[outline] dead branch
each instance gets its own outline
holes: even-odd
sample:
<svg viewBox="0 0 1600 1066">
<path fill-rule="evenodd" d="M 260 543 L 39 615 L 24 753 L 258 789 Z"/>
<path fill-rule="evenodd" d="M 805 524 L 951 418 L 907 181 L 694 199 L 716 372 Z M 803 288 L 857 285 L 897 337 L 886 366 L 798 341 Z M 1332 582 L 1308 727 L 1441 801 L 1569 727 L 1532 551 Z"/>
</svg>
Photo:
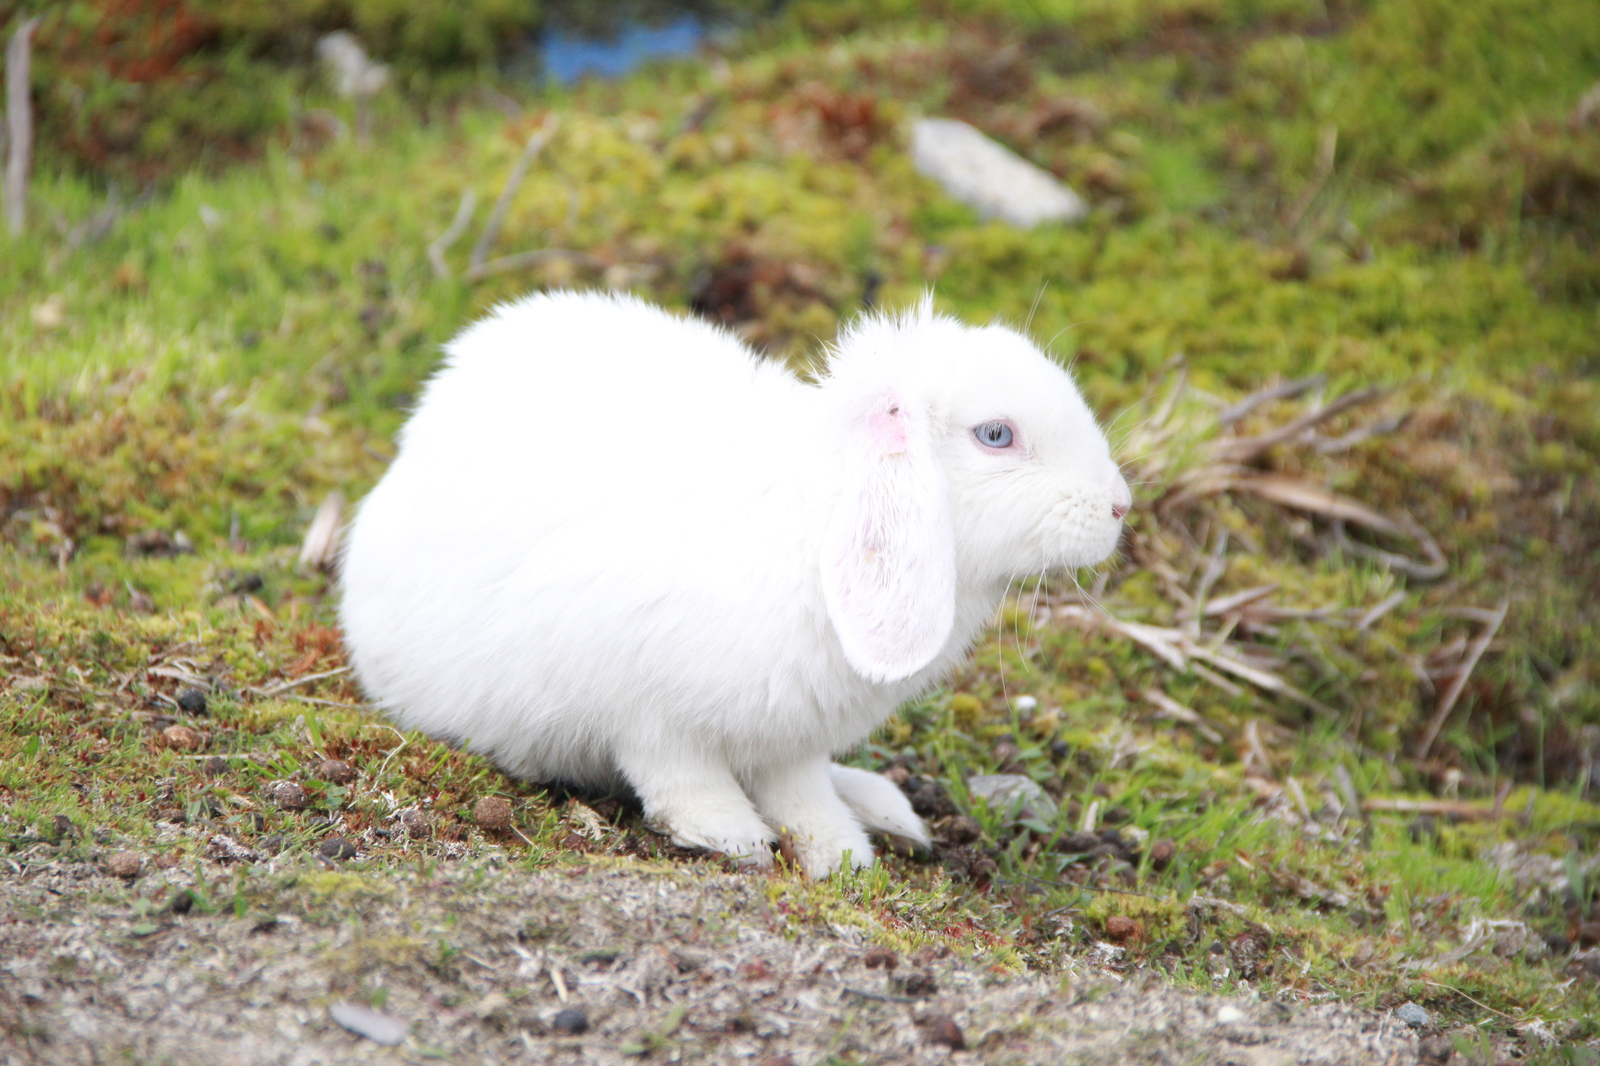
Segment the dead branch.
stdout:
<svg viewBox="0 0 1600 1066">
<path fill-rule="evenodd" d="M 1202 644 L 1196 636 L 1184 629 L 1151 625 L 1119 619 L 1105 612 L 1094 612 L 1078 606 L 1064 606 L 1057 610 L 1057 617 L 1069 618 L 1119 634 L 1139 644 L 1178 671 L 1194 670 L 1196 660 L 1266 691 L 1281 695 L 1321 713 L 1333 713 L 1326 705 L 1296 688 L 1266 667 L 1259 656 L 1253 663 L 1236 646 L 1226 642 L 1226 634 L 1213 645 Z M 1269 665 L 1276 660 L 1264 660 Z"/>
<path fill-rule="evenodd" d="M 1318 374 L 1259 390 L 1219 412 L 1217 416 L 1219 427 L 1225 428 L 1240 420 L 1263 404 L 1282 399 L 1291 399 L 1326 384 L 1326 375 Z"/>
<path fill-rule="evenodd" d="M 1336 438 L 1320 440 L 1315 444 L 1315 449 L 1319 454 L 1328 455 L 1339 454 L 1370 438 L 1395 432 L 1404 426 L 1410 420 L 1411 412 L 1406 411 L 1357 428 Z"/>
<path fill-rule="evenodd" d="M 1369 559 L 1421 581 L 1437 580 L 1447 572 L 1449 564 L 1437 542 L 1426 530 L 1408 516 L 1402 516 L 1398 523 L 1403 533 L 1417 544 L 1425 560 L 1420 562 L 1402 554 L 1387 551 L 1349 539 L 1340 528 L 1335 531 L 1341 549 Z"/>
<path fill-rule="evenodd" d="M 1271 774 L 1271 763 L 1259 735 L 1259 719 L 1251 719 L 1244 728 L 1243 737 L 1245 751 L 1243 760 L 1245 773 L 1250 774 L 1257 766 L 1262 773 Z"/>
<path fill-rule="evenodd" d="M 1203 612 L 1206 617 L 1223 615 L 1249 606 L 1278 590 L 1280 586 L 1276 581 L 1251 588 L 1223 597 L 1211 600 L 1205 604 Z"/>
<path fill-rule="evenodd" d="M 337 559 L 339 534 L 342 527 L 345 500 L 341 492 L 335 491 L 329 494 L 319 508 L 305 534 L 297 564 L 305 570 L 320 570 L 332 568 Z"/>
<path fill-rule="evenodd" d="M 1385 812 L 1454 817 L 1471 820 L 1507 817 L 1508 813 L 1498 804 L 1490 806 L 1455 800 L 1410 800 L 1375 797 L 1362 800 L 1361 809 L 1368 812 Z"/>
<path fill-rule="evenodd" d="M 1223 576 L 1227 567 L 1226 552 L 1228 541 L 1228 532 L 1225 527 L 1220 530 L 1215 547 L 1208 557 L 1205 568 L 1202 573 L 1196 590 L 1191 599 L 1192 605 L 1202 605 L 1201 609 L 1193 611 L 1190 621 L 1190 633 L 1198 638 L 1201 631 L 1201 624 L 1205 611 L 1203 607 L 1208 601 L 1211 588 Z"/>
<path fill-rule="evenodd" d="M 1222 743 L 1223 737 L 1218 731 L 1211 727 L 1199 713 L 1179 702 L 1160 690 L 1152 688 L 1143 693 L 1143 698 L 1157 706 L 1159 716 L 1181 722 L 1190 726 L 1205 739 L 1213 743 Z"/>
<path fill-rule="evenodd" d="M 1434 715 L 1418 747 L 1417 760 L 1422 761 L 1428 758 L 1432 747 L 1448 716 L 1457 701 L 1477 663 L 1498 631 L 1509 609 L 1509 601 L 1502 601 L 1469 652 L 1466 659 L 1441 698 Z"/>
<path fill-rule="evenodd" d="M 1356 630 L 1366 630 L 1404 601 L 1407 595 L 1403 590 L 1391 594 L 1368 611 L 1359 619 L 1356 625 Z"/>
<path fill-rule="evenodd" d="M 444 255 L 466 229 L 469 224 L 476 205 L 476 193 L 469 188 L 463 193 L 456 213 L 446 230 L 427 247 L 427 254 L 435 274 L 441 280 L 447 280 L 451 275 L 450 269 Z"/>
<path fill-rule="evenodd" d="M 27 184 L 31 162 L 32 142 L 32 114 L 30 90 L 31 39 L 40 19 L 36 17 L 21 21 L 6 47 L 6 84 L 7 154 L 4 184 L 4 205 L 7 222 L 13 236 L 21 235 L 25 226 Z"/>
<path fill-rule="evenodd" d="M 1405 536 L 1407 531 L 1402 525 L 1355 500 L 1302 480 L 1271 475 L 1230 479 L 1227 488 L 1245 491 L 1286 507 L 1319 514 L 1327 518 L 1349 522 L 1392 536 Z"/>
<path fill-rule="evenodd" d="M 564 259 L 575 264 L 592 268 L 601 268 L 607 265 L 604 260 L 590 253 L 556 248 L 546 248 L 501 257 L 470 267 L 463 277 L 470 281 L 478 281 L 497 274 L 513 272 L 552 261 Z"/>
<path fill-rule="evenodd" d="M 1350 409 L 1383 396 L 1388 391 L 1380 387 L 1371 387 L 1349 393 L 1270 432 L 1253 437 L 1221 439 L 1212 445 L 1212 457 L 1215 461 L 1242 464 L 1250 462 L 1275 446 L 1294 440 L 1310 429 Z"/>
<path fill-rule="evenodd" d="M 508 180 L 494 206 L 484 230 L 472 250 L 469 262 L 470 266 L 469 275 L 484 265 L 489 251 L 497 239 L 511 202 L 532 165 L 558 127 L 558 120 L 553 111 L 530 137 Z"/>
</svg>

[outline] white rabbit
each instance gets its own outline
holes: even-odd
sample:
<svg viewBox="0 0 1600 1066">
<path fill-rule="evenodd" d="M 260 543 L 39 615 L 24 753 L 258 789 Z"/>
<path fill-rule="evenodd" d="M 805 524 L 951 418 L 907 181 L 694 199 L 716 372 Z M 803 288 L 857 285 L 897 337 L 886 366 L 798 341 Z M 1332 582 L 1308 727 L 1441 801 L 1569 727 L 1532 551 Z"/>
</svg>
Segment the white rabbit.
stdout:
<svg viewBox="0 0 1600 1066">
<path fill-rule="evenodd" d="M 994 616 L 1010 581 L 1024 574 L 1099 563 L 1114 550 L 1131 496 L 1105 440 L 1067 373 L 1016 332 L 997 326 L 971 329 L 922 306 L 904 317 L 870 316 L 844 332 L 818 385 L 755 356 L 727 331 L 619 296 L 552 292 L 503 306 L 456 337 L 403 432 L 398 457 L 362 505 L 348 535 L 342 567 L 344 639 L 364 690 L 401 725 L 460 741 L 522 779 L 635 790 L 651 826 L 679 843 L 769 865 L 777 833 L 788 831 L 810 875 L 873 862 L 868 830 L 928 843 L 926 830 L 898 789 L 879 775 L 835 765 L 829 757 L 860 743 L 904 701 L 938 683 Z"/>
</svg>

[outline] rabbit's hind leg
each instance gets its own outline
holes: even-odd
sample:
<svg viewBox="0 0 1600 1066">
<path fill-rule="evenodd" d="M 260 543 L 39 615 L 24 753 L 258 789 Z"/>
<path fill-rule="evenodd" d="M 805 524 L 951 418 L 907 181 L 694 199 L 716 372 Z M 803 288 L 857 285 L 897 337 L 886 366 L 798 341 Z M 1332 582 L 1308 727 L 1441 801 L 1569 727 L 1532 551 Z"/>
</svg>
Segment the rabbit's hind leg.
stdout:
<svg viewBox="0 0 1600 1066">
<path fill-rule="evenodd" d="M 906 797 L 891 781 L 880 774 L 830 763 L 831 782 L 840 798 L 853 812 L 867 830 L 882 833 L 925 849 L 932 845 L 925 825 L 912 809 Z"/>
<path fill-rule="evenodd" d="M 790 765 L 765 768 L 749 782 L 751 797 L 771 828 L 791 833 L 804 872 L 811 877 L 823 877 L 840 868 L 847 852 L 852 867 L 871 866 L 875 858 L 869 838 L 849 806 L 841 798 L 830 776 L 830 763 L 825 757 Z"/>
<path fill-rule="evenodd" d="M 723 853 L 746 866 L 770 867 L 775 835 L 767 828 L 729 768 L 696 752 L 656 750 L 645 752 L 618 752 L 617 765 L 643 804 L 646 824 L 679 846 Z"/>
</svg>

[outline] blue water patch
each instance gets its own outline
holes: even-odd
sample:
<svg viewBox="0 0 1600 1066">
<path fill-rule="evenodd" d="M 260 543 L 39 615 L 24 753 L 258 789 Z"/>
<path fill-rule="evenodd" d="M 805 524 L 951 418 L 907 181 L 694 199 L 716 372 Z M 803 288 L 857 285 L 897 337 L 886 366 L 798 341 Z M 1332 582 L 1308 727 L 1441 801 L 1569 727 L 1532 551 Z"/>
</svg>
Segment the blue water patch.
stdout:
<svg viewBox="0 0 1600 1066">
<path fill-rule="evenodd" d="M 545 33 L 540 49 L 544 75 L 567 86 L 590 74 L 605 78 L 618 77 L 653 59 L 694 55 L 704 38 L 705 30 L 697 18 L 685 17 L 666 25 L 657 27 L 634 23 L 627 24 L 613 40 L 598 40 L 572 36 L 553 29 Z"/>
</svg>

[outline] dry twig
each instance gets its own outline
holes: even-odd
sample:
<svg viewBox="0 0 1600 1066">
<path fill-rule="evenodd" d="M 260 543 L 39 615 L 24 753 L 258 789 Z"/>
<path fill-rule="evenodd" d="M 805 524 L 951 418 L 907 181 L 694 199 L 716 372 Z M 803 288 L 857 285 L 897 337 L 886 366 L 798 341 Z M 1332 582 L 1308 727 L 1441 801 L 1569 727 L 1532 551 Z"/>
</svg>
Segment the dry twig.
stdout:
<svg viewBox="0 0 1600 1066">
<path fill-rule="evenodd" d="M 534 250 L 497 258 L 470 267 L 464 276 L 470 281 L 478 281 L 497 274 L 513 272 L 557 260 L 563 260 L 597 270 L 606 266 L 605 261 L 590 253 L 558 248 L 547 248 Z"/>
<path fill-rule="evenodd" d="M 1420 761 L 1427 760 L 1434 743 L 1447 718 L 1457 701 L 1478 661 L 1498 631 L 1509 609 L 1509 601 L 1502 601 L 1471 648 L 1465 660 L 1442 696 L 1434 715 L 1418 746 L 1416 758 Z"/>
<path fill-rule="evenodd" d="M 469 224 L 476 205 L 476 193 L 469 189 L 463 192 L 456 214 L 446 230 L 427 247 L 427 254 L 436 277 L 444 281 L 452 275 L 444 255 L 461 235 Z"/>
<path fill-rule="evenodd" d="M 553 111 L 531 136 L 496 202 L 483 232 L 473 247 L 470 258 L 469 277 L 483 266 L 489 252 L 497 239 L 510 205 L 533 163 L 556 130 L 559 121 Z"/>
<path fill-rule="evenodd" d="M 1261 405 L 1278 400 L 1294 398 L 1326 385 L 1326 375 L 1318 374 L 1259 390 L 1218 413 L 1217 420 L 1219 427 L 1225 428 L 1240 420 Z"/>
<path fill-rule="evenodd" d="M 7 222 L 12 235 L 20 235 L 24 231 L 26 216 L 25 206 L 32 148 L 32 112 L 30 92 L 31 39 L 40 20 L 36 17 L 21 21 L 6 47 L 6 96 L 7 154 L 4 184 L 4 205 Z"/>
<path fill-rule="evenodd" d="M 1212 458 L 1218 462 L 1244 464 L 1252 461 L 1273 447 L 1296 439 L 1310 429 L 1327 421 L 1352 408 L 1381 397 L 1387 390 L 1380 387 L 1371 387 L 1349 393 L 1270 432 L 1252 437 L 1222 439 L 1212 445 Z"/>
</svg>

